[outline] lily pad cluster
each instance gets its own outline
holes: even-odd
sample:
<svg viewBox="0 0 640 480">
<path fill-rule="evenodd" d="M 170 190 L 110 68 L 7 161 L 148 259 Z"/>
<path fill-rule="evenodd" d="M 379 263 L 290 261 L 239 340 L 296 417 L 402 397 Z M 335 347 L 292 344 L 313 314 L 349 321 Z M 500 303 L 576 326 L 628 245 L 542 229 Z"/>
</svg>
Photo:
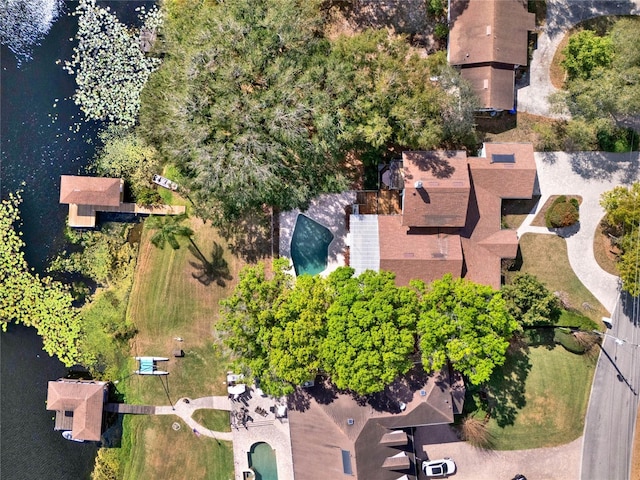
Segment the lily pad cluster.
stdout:
<svg viewBox="0 0 640 480">
<path fill-rule="evenodd" d="M 74 14 L 79 16 L 78 31 L 75 38 L 78 42 L 71 60 L 65 62 L 64 68 L 69 74 L 76 75 L 77 88 L 73 99 L 88 120 L 102 120 L 125 126 L 131 126 L 135 124 L 140 106 L 140 93 L 150 75 L 160 64 L 160 59 L 144 55 L 140 48 L 137 29 L 130 29 L 119 21 L 109 8 L 97 6 L 95 0 L 81 0 Z M 162 22 L 161 13 L 155 8 L 148 11 L 140 10 L 139 16 L 144 28 L 156 30 Z"/>
</svg>

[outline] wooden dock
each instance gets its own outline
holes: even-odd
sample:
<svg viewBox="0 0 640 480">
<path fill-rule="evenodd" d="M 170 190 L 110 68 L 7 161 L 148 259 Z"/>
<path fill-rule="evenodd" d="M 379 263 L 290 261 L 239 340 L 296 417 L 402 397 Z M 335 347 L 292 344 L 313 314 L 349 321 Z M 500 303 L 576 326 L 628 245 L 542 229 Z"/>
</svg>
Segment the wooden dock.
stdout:
<svg viewBox="0 0 640 480">
<path fill-rule="evenodd" d="M 136 405 L 120 403 L 107 403 L 103 409 L 107 412 L 111 412 L 123 414 L 150 415 L 154 415 L 156 410 L 155 406 L 140 405 Z"/>
<path fill-rule="evenodd" d="M 69 204 L 69 214 L 68 223 L 70 227 L 83 228 L 94 228 L 96 224 L 96 216 L 97 212 L 108 212 L 151 215 L 177 215 L 185 213 L 186 209 L 185 206 L 162 205 L 160 206 L 144 206 L 133 203 L 122 203 L 118 206 L 81 205 L 73 204 Z"/>
</svg>

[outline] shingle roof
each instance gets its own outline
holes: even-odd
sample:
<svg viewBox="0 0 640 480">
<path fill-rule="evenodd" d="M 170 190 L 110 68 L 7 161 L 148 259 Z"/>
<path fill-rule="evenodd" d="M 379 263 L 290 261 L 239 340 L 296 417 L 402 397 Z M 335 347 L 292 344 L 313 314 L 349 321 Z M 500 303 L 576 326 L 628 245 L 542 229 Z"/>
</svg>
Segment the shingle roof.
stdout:
<svg viewBox="0 0 640 480">
<path fill-rule="evenodd" d="M 103 406 L 107 382 L 100 382 L 59 379 L 61 380 L 48 382 L 47 405 L 47 410 L 55 410 L 57 415 L 65 415 L 65 412 L 73 412 L 72 435 L 74 439 L 93 441 L 99 441 L 102 431 Z"/>
<path fill-rule="evenodd" d="M 498 63 L 514 65 L 526 65 L 528 58 L 528 30 L 535 30 L 535 14 L 527 12 L 527 2 L 523 0 L 451 0 L 449 13 L 450 25 L 448 53 L 449 63 L 453 65 L 465 65 L 483 63 Z"/>
<path fill-rule="evenodd" d="M 416 151 L 402 153 L 403 158 L 404 188 L 402 225 L 414 227 L 460 227 L 464 225 L 469 192 L 469 180 L 466 161 L 466 154 L 462 151 L 436 151 L 432 152 Z"/>
<path fill-rule="evenodd" d="M 61 177 L 60 198 L 59 202 L 65 204 L 89 205 L 104 206 L 119 206 L 121 201 L 121 188 L 122 180 L 117 178 L 111 178 L 80 176 L 63 175 Z"/>
<path fill-rule="evenodd" d="M 455 276 L 460 277 L 462 270 L 463 258 L 458 229 L 446 228 L 409 228 L 402 225 L 401 216 L 382 216 L 378 217 L 380 269 L 395 272 L 397 285 L 407 285 L 411 279 L 420 279 L 426 282 L 430 282 L 441 277 L 446 273 L 451 273 Z"/>
<path fill-rule="evenodd" d="M 381 215 L 377 217 L 380 250 L 379 269 L 396 272 L 396 284 L 405 286 L 412 279 L 420 279 L 429 282 L 449 273 L 499 288 L 501 279 L 501 258 L 515 258 L 518 243 L 515 231 L 501 230 L 501 203 L 503 198 L 531 198 L 535 184 L 536 170 L 532 144 L 514 143 L 486 143 L 480 157 L 461 158 L 461 151 L 451 155 L 444 152 L 404 152 L 403 158 L 410 166 L 405 172 L 412 177 L 405 179 L 405 217 L 417 218 L 417 209 L 433 212 L 437 208 L 441 216 L 446 217 L 449 207 L 455 212 L 450 217 L 464 216 L 464 220 L 455 222 L 461 228 L 408 228 L 406 219 L 399 216 Z M 459 190 L 440 185 L 430 191 L 426 189 L 433 204 L 413 203 L 414 208 L 407 211 L 407 203 L 412 198 L 406 191 L 414 189 L 411 182 L 418 178 L 426 184 L 432 172 L 431 167 L 418 168 L 436 158 L 439 171 L 445 182 L 456 182 L 468 189 L 464 205 L 459 200 Z M 456 163 L 455 170 L 451 166 L 454 158 Z"/>
<path fill-rule="evenodd" d="M 386 458 L 411 449 L 410 441 L 406 446 L 381 443 L 381 439 L 392 430 L 422 425 L 451 423 L 453 419 L 452 399 L 449 376 L 446 372 L 427 377 L 422 371 L 416 370 L 397 381 L 380 394 L 357 398 L 352 395 L 332 390 L 327 382 L 319 382 L 310 389 L 297 391 L 289 402 L 289 416 L 295 480 L 321 480 L 344 477 L 342 451 L 349 452 L 355 477 L 368 480 L 395 480 L 405 472 L 414 480 L 411 470 L 399 470 L 381 468 Z M 404 404 L 405 410 L 399 409 L 400 403 Z"/>
<path fill-rule="evenodd" d="M 498 68 L 490 65 L 475 65 L 460 69 L 460 73 L 463 78 L 468 81 L 479 98 L 480 102 L 480 108 L 500 110 L 510 110 L 514 108 L 515 100 L 515 91 L 514 89 L 515 73 L 513 69 Z"/>
</svg>

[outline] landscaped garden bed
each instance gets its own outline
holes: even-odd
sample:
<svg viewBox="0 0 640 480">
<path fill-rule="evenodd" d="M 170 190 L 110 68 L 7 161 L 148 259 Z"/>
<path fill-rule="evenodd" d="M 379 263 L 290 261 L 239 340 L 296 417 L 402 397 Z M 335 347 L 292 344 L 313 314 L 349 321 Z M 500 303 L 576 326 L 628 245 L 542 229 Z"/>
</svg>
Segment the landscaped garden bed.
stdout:
<svg viewBox="0 0 640 480">
<path fill-rule="evenodd" d="M 549 198 L 542 207 L 530 225 L 551 228 L 559 228 L 569 226 L 575 224 L 579 219 L 579 206 L 583 200 L 580 196 L 568 195 L 564 195 L 558 196 L 554 195 Z M 557 222 L 557 224 L 550 223 L 552 220 Z"/>
</svg>

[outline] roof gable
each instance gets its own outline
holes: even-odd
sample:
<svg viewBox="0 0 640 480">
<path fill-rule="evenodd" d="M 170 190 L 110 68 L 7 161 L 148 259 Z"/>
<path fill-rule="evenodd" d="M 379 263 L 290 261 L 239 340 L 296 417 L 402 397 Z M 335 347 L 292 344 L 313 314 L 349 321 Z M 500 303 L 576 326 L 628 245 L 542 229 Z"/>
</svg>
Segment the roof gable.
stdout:
<svg viewBox="0 0 640 480">
<path fill-rule="evenodd" d="M 411 227 L 460 227 L 464 225 L 470 187 L 465 151 L 409 151 L 403 153 L 404 192 L 402 214 L 402 224 Z"/>
<path fill-rule="evenodd" d="M 119 206 L 122 200 L 123 182 L 120 178 L 111 178 L 82 176 L 62 175 L 61 178 L 60 197 L 59 202 L 65 204 L 89 205 L 102 206 Z"/>
<path fill-rule="evenodd" d="M 535 14 L 527 12 L 527 2 L 522 0 L 451 0 L 449 14 L 451 28 L 449 34 L 448 57 L 450 65 L 467 65 L 485 63 L 498 63 L 510 65 L 526 65 L 528 60 L 528 31 L 535 29 Z"/>
<path fill-rule="evenodd" d="M 107 386 L 107 382 L 100 382 L 59 379 L 61 380 L 48 382 L 47 405 L 47 410 L 55 410 L 57 415 L 64 415 L 68 412 L 73 412 L 72 437 L 76 439 L 98 441 L 102 432 L 102 417 L 104 400 Z"/>
</svg>

